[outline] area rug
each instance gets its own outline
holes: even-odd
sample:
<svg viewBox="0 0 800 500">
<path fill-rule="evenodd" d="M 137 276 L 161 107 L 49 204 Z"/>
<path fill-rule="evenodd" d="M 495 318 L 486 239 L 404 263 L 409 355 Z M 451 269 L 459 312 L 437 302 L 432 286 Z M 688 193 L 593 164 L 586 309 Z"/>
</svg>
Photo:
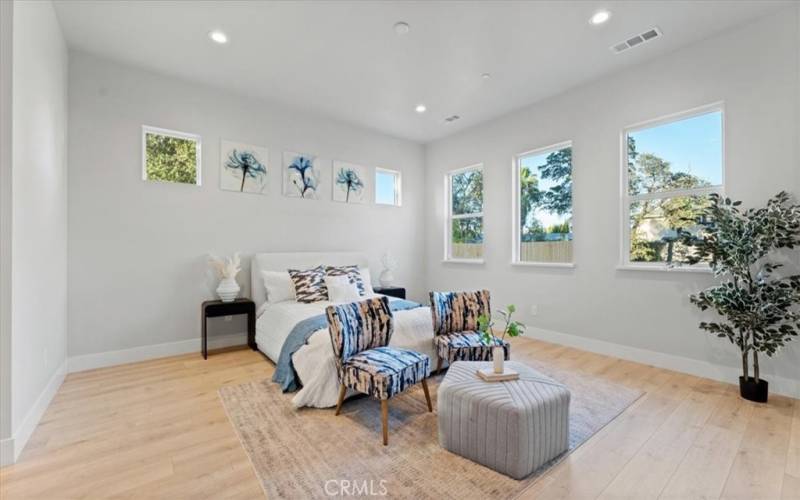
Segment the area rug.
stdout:
<svg viewBox="0 0 800 500">
<path fill-rule="evenodd" d="M 571 391 L 569 451 L 520 482 L 442 449 L 438 443 L 436 413 L 428 413 L 421 387 L 417 386 L 389 401 L 389 446 L 382 446 L 381 434 L 380 403 L 365 397 L 346 401 L 339 417 L 335 416 L 333 409 L 293 409 L 290 394 L 282 394 L 277 384 L 268 380 L 221 388 L 220 397 L 269 499 L 290 498 L 371 497 L 430 499 L 456 498 L 461 499 L 514 498 L 550 468 L 611 421 L 641 396 L 641 392 L 581 374 L 560 370 L 543 362 L 527 363 L 568 386 Z M 442 375 L 428 381 L 435 410 L 436 392 Z"/>
</svg>

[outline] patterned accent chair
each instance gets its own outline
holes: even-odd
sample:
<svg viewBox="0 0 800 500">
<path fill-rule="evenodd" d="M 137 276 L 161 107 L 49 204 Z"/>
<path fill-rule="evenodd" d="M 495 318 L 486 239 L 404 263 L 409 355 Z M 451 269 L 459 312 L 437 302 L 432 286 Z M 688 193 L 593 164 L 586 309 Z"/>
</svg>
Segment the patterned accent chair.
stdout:
<svg viewBox="0 0 800 500">
<path fill-rule="evenodd" d="M 433 323 L 434 339 L 437 355 L 437 365 L 436 372 L 440 371 L 444 360 L 451 364 L 455 361 L 487 361 L 493 359 L 492 348 L 496 346 L 503 346 L 506 361 L 510 356 L 510 344 L 495 337 L 492 345 L 483 344 L 478 331 L 478 319 L 482 314 L 491 315 L 489 290 L 481 290 L 472 292 L 430 292 L 430 298 Z"/>
<path fill-rule="evenodd" d="M 430 360 L 427 355 L 408 350 L 388 346 L 393 332 L 393 318 L 387 297 L 378 297 L 363 301 L 327 307 L 326 312 L 338 373 L 340 389 L 336 412 L 339 416 L 347 388 L 375 397 L 381 401 L 383 444 L 388 445 L 388 400 L 417 383 L 422 384 L 428 408 L 432 412 L 431 400 L 426 380 L 430 373 Z"/>
</svg>

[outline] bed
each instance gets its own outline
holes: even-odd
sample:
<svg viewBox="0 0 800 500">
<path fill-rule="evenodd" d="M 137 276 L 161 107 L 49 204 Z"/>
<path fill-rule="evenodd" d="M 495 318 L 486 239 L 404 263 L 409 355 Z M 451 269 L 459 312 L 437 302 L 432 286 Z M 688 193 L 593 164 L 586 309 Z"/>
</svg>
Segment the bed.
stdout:
<svg viewBox="0 0 800 500">
<path fill-rule="evenodd" d="M 320 316 L 331 302 L 300 303 L 295 301 L 268 302 L 261 271 L 285 271 L 290 268 L 305 269 L 320 265 L 356 265 L 369 269 L 369 262 L 364 254 L 351 252 L 316 253 L 260 253 L 253 256 L 251 267 L 251 292 L 257 310 L 256 331 L 256 343 L 259 350 L 278 365 L 281 352 L 292 330 L 302 322 Z M 322 408 L 336 406 L 339 387 L 331 343 L 327 326 L 312 331 L 305 344 L 290 356 L 301 387 L 294 395 L 292 402 L 295 407 L 309 406 Z M 394 312 L 395 326 L 390 345 L 414 350 L 426 354 L 435 360 L 431 314 L 428 306 L 408 308 Z M 390 301 L 399 301 L 390 296 Z"/>
</svg>

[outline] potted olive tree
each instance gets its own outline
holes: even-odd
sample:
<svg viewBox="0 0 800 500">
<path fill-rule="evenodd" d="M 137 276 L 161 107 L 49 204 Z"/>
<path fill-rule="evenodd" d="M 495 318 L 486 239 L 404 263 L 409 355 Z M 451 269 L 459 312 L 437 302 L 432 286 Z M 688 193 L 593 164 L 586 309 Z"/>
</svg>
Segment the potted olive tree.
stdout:
<svg viewBox="0 0 800 500">
<path fill-rule="evenodd" d="M 717 321 L 701 322 L 700 328 L 721 338 L 726 338 L 740 349 L 743 374 L 740 379 L 740 396 L 751 401 L 766 402 L 768 395 L 768 382 L 760 378 L 759 355 L 773 356 L 800 331 L 800 275 L 782 275 L 776 271 L 783 266 L 773 261 L 778 250 L 793 248 L 800 243 L 800 205 L 792 204 L 786 191 L 771 198 L 763 208 L 739 209 L 741 203 L 713 194 L 699 221 L 699 233 L 692 234 L 681 230 L 681 240 L 689 247 L 683 261 L 692 264 L 708 262 L 717 281 L 715 285 L 689 297 L 690 301 L 702 310 L 714 310 L 718 315 Z"/>
</svg>

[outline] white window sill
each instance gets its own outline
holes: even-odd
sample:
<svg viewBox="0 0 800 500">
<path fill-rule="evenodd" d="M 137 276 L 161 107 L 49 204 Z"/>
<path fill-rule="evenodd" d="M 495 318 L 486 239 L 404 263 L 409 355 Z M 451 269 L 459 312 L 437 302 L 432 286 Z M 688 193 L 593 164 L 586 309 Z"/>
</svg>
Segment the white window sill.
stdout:
<svg viewBox="0 0 800 500">
<path fill-rule="evenodd" d="M 713 270 L 708 266 L 678 266 L 670 268 L 665 265 L 622 264 L 617 266 L 617 270 L 628 271 L 639 271 L 658 272 L 691 273 L 711 274 Z"/>
<path fill-rule="evenodd" d="M 521 267 L 538 267 L 561 268 L 565 268 L 570 269 L 575 268 L 575 264 L 573 263 L 544 262 L 536 262 L 520 261 L 516 262 L 512 261 L 510 266 Z"/>
<path fill-rule="evenodd" d="M 458 264 L 463 264 L 482 265 L 485 263 L 484 259 L 445 259 L 441 262 L 447 264 L 449 263 Z"/>
</svg>

